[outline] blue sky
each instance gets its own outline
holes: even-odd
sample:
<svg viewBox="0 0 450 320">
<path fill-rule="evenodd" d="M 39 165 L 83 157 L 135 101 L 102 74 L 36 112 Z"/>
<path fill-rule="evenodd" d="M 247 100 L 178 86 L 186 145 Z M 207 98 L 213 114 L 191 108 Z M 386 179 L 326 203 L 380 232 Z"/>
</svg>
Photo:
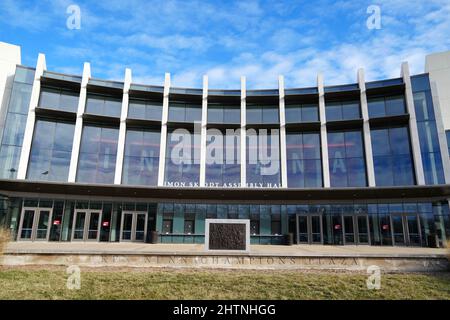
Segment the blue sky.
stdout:
<svg viewBox="0 0 450 320">
<path fill-rule="evenodd" d="M 355 82 L 357 69 L 364 66 L 368 80 L 399 76 L 401 61 L 409 61 L 413 73 L 423 72 L 425 54 L 450 49 L 450 0 L 306 1 L 189 1 L 167 0 L 151 1 L 129 0 L 87 1 L 76 0 L 36 1 L 0 0 L 0 40 L 22 46 L 22 64 L 34 66 L 39 52 L 45 53 L 49 70 L 81 75 L 83 62 L 91 62 L 92 77 L 122 80 L 125 66 L 132 68 L 133 82 L 158 85 L 162 84 L 165 72 L 171 72 L 173 86 L 190 87 L 201 87 L 202 75 L 208 73 L 210 88 L 240 88 L 240 75 L 246 75 L 249 88 L 275 88 L 279 73 L 285 76 L 286 87 L 315 86 L 318 72 L 323 72 L 326 85 Z M 66 28 L 67 6 L 77 4 L 81 10 L 81 27 L 78 31 Z M 381 6 L 381 30 L 369 30 L 366 26 L 368 5 Z"/>
</svg>

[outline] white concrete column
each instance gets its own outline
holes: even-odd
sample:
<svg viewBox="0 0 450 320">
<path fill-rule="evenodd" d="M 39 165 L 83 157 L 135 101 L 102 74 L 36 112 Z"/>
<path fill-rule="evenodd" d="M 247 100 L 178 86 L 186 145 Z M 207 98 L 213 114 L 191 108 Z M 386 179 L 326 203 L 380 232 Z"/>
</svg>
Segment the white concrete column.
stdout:
<svg viewBox="0 0 450 320">
<path fill-rule="evenodd" d="M 317 84 L 319 96 L 319 111 L 321 127 L 320 126 L 321 142 L 322 165 L 323 177 L 323 183 L 325 188 L 330 188 L 330 177 L 329 168 L 328 149 L 327 136 L 326 119 L 325 100 L 324 87 L 324 83 L 323 74 L 318 74 L 317 79 Z"/>
<path fill-rule="evenodd" d="M 443 166 L 445 181 L 446 184 L 450 184 L 450 161 L 445 130 L 450 128 L 450 79 L 450 51 L 433 54 L 426 56 L 425 72 L 429 73 L 429 77 L 436 123 L 439 138 L 439 142 Z"/>
<path fill-rule="evenodd" d="M 81 139 L 83 126 L 83 116 L 85 109 L 86 105 L 87 91 L 87 86 L 88 82 L 91 77 L 91 70 L 89 62 L 85 62 L 84 65 L 81 86 L 79 99 L 77 112 L 77 116 L 75 126 L 74 135 L 69 172 L 68 182 L 74 183 L 76 180 L 77 168 L 78 164 L 79 152 L 81 143 Z"/>
<path fill-rule="evenodd" d="M 132 79 L 132 74 L 131 69 L 127 68 L 126 67 L 125 72 L 123 95 L 121 113 L 119 133 L 116 163 L 114 184 L 121 184 L 122 176 L 123 165 L 125 145 L 126 131 L 126 121 L 128 112 L 129 98 L 129 90 L 131 85 Z"/>
<path fill-rule="evenodd" d="M 241 80 L 241 119 L 240 142 L 240 151 L 241 171 L 241 187 L 246 187 L 246 77 L 242 75 Z"/>
<path fill-rule="evenodd" d="M 368 187 L 375 187 L 376 185 L 372 148 L 370 128 L 369 120 L 368 105 L 366 93 L 365 77 L 365 73 L 363 68 L 358 69 L 357 79 L 360 90 L 360 100 L 361 110 L 363 121 L 363 134 L 365 151 L 366 169 L 367 167 Z"/>
<path fill-rule="evenodd" d="M 21 50 L 19 46 L 14 45 L 2 42 L 0 42 L 0 141 L 1 141 L 7 113 L 16 70 L 16 65 L 21 65 Z"/>
<path fill-rule="evenodd" d="M 206 178 L 206 151 L 207 129 L 207 119 L 208 97 L 208 76 L 204 74 L 203 79 L 203 84 L 202 107 L 202 118 L 201 123 L 200 158 L 200 177 L 199 181 L 200 183 L 200 187 L 204 187 Z"/>
<path fill-rule="evenodd" d="M 30 154 L 33 135 L 35 123 L 35 111 L 38 105 L 40 93 L 40 87 L 41 85 L 40 80 L 43 73 L 46 69 L 46 60 L 44 54 L 40 53 L 38 58 L 30 101 L 29 108 L 23 141 L 18 170 L 17 179 L 25 179 L 26 177 L 28 162 Z"/>
<path fill-rule="evenodd" d="M 407 62 L 403 62 L 401 68 L 401 75 L 403 79 L 405 86 L 405 98 L 406 102 L 407 110 L 410 116 L 409 125 L 414 164 L 415 169 L 415 173 L 418 185 L 425 185 L 425 181 L 421 154 L 420 143 L 416 119 L 414 103 L 411 81 L 410 76 L 409 64 Z"/>
<path fill-rule="evenodd" d="M 159 167 L 158 182 L 158 186 L 164 186 L 165 163 L 166 159 L 167 137 L 167 127 L 169 108 L 169 95 L 171 82 L 170 73 L 166 73 L 165 76 L 164 86 L 163 105 L 162 116 L 161 131 L 160 148 Z"/>
<path fill-rule="evenodd" d="M 287 156 L 286 135 L 285 104 L 285 99 L 284 80 L 284 76 L 280 75 L 278 80 L 279 88 L 279 107 L 280 129 L 280 156 L 281 178 L 281 185 L 284 189 L 288 187 L 287 170 Z"/>
</svg>

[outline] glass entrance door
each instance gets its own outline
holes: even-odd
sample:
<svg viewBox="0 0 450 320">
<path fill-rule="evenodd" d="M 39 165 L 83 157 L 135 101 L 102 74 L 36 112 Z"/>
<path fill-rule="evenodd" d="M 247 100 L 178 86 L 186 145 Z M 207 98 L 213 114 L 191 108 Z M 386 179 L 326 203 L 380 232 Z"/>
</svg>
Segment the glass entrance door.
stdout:
<svg viewBox="0 0 450 320">
<path fill-rule="evenodd" d="M 414 215 L 409 215 L 405 216 L 408 232 L 408 244 L 412 246 L 421 246 L 422 242 L 420 223 L 420 221 L 417 215 L 413 214 Z"/>
<path fill-rule="evenodd" d="M 355 244 L 355 223 L 354 218 L 356 217 L 349 215 L 343 215 L 342 220 L 344 221 L 342 222 L 344 237 L 344 244 L 350 245 L 351 244 Z"/>
<path fill-rule="evenodd" d="M 323 244 L 323 236 L 322 215 L 302 215 L 298 214 L 297 217 L 297 244 Z"/>
<path fill-rule="evenodd" d="M 146 237 L 147 223 L 147 214 L 144 212 L 123 212 L 122 216 L 121 229 L 121 236 L 120 241 L 131 241 L 144 242 Z"/>
<path fill-rule="evenodd" d="M 391 220 L 392 218 L 392 227 L 393 231 L 394 245 L 401 246 L 407 245 L 406 244 L 405 231 L 405 227 L 403 219 L 403 216 L 400 214 L 395 214 L 397 215 L 392 215 Z"/>
<path fill-rule="evenodd" d="M 35 214 L 36 210 L 34 209 L 24 209 L 22 213 L 21 220 L 21 229 L 19 233 L 19 239 L 22 240 L 32 240 L 33 227 Z"/>
<path fill-rule="evenodd" d="M 24 208 L 21 215 L 19 231 L 19 240 L 27 240 L 36 241 L 34 240 L 48 241 L 51 223 L 52 210 L 48 209 L 30 208 Z"/>
<path fill-rule="evenodd" d="M 100 232 L 101 211 L 87 210 L 76 210 L 74 216 L 73 223 L 72 240 L 91 241 L 98 241 Z"/>
<path fill-rule="evenodd" d="M 362 216 L 357 216 L 357 235 L 358 244 L 370 244 L 370 237 L 369 220 L 367 215 L 360 215 Z"/>
<path fill-rule="evenodd" d="M 49 210 L 39 210 L 39 212 L 37 216 L 36 217 L 37 222 L 36 223 L 36 227 L 35 240 L 48 240 L 51 222 L 50 219 L 51 215 L 51 211 Z"/>
<path fill-rule="evenodd" d="M 300 244 L 307 244 L 309 243 L 308 224 L 308 219 L 306 215 L 297 215 L 297 243 Z"/>
</svg>

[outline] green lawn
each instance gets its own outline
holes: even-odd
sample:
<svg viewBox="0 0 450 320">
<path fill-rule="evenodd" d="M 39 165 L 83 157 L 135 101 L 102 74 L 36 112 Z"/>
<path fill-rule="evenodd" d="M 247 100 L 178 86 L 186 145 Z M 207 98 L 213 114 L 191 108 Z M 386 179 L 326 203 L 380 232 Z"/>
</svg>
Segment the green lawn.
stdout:
<svg viewBox="0 0 450 320">
<path fill-rule="evenodd" d="M 39 269 L 33 268 L 21 269 L 0 269 L 0 299 L 450 299 L 450 273 L 420 274 L 382 274 L 381 290 L 368 290 L 366 284 L 367 274 L 322 272 L 278 271 L 166 270 L 151 269 L 99 270 L 91 269 L 81 272 L 81 290 L 70 290 L 66 288 L 67 275 L 64 268 Z"/>
</svg>

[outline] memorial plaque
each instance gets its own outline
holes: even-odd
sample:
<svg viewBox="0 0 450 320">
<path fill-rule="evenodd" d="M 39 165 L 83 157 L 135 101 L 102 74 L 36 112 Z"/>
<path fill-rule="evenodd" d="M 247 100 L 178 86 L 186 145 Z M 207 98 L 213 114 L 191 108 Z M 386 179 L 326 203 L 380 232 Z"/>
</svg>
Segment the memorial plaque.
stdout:
<svg viewBox="0 0 450 320">
<path fill-rule="evenodd" d="M 210 223 L 209 246 L 209 250 L 246 250 L 246 224 L 228 223 Z"/>
<path fill-rule="evenodd" d="M 205 251 L 223 250 L 245 252 L 249 252 L 250 246 L 250 220 L 246 219 L 205 219 Z"/>
</svg>

